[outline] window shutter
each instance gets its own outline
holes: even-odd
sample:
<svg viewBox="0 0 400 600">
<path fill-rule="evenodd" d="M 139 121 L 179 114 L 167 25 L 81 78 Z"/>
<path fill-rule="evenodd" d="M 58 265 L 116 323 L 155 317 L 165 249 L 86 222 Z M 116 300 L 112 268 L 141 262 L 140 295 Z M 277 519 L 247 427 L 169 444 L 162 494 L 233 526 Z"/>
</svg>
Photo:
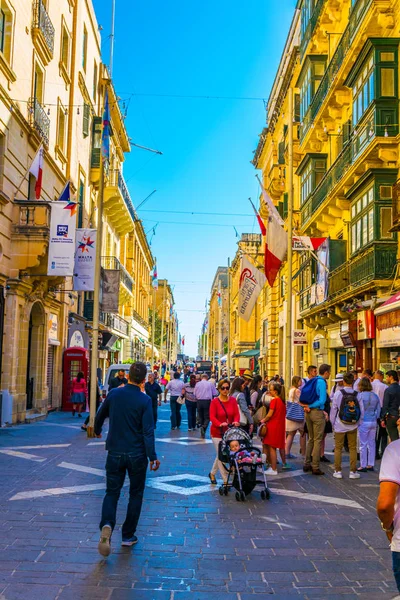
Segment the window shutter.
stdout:
<svg viewBox="0 0 400 600">
<path fill-rule="evenodd" d="M 285 155 L 284 157 L 285 151 L 285 142 L 283 141 L 278 144 L 278 163 L 281 164 L 285 164 Z"/>
<path fill-rule="evenodd" d="M 287 218 L 288 214 L 288 193 L 285 193 L 283 197 L 283 214 L 282 218 L 285 219 Z"/>
<path fill-rule="evenodd" d="M 84 138 L 89 136 L 90 118 L 90 105 L 85 103 L 84 105 L 83 112 L 83 134 Z"/>
<path fill-rule="evenodd" d="M 300 94 L 295 94 L 294 97 L 294 121 L 297 123 L 301 122 L 300 121 Z"/>
</svg>

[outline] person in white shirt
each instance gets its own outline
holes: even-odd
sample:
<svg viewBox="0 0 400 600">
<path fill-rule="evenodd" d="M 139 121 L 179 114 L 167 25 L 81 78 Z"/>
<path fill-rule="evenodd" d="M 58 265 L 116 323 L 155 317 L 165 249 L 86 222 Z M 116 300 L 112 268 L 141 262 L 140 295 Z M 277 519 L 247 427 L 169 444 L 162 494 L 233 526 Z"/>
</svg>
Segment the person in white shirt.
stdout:
<svg viewBox="0 0 400 600">
<path fill-rule="evenodd" d="M 385 427 L 382 427 L 380 419 L 378 419 L 378 426 L 376 442 L 376 456 L 379 460 L 381 458 L 387 446 L 388 440 L 387 431 Z M 372 382 L 372 389 L 377 395 L 380 401 L 381 407 L 383 406 L 383 400 L 385 391 L 388 387 L 383 381 L 384 377 L 384 373 L 378 369 L 374 374 L 374 378 Z"/>
<path fill-rule="evenodd" d="M 169 390 L 170 394 L 170 405 L 171 413 L 170 417 L 171 421 L 171 429 L 174 430 L 180 427 L 181 423 L 181 404 L 177 402 L 178 398 L 182 395 L 182 391 L 184 386 L 184 382 L 180 378 L 180 374 L 177 372 L 175 372 L 172 379 L 168 383 L 165 389 L 164 396 L 165 401 Z"/>
<path fill-rule="evenodd" d="M 400 593 L 400 463 L 399 459 L 400 453 L 400 440 L 395 440 L 385 450 L 382 460 L 379 478 L 380 484 L 380 491 L 377 503 L 377 513 L 381 522 L 381 526 L 389 540 L 392 553 L 392 563 L 393 571 L 399 593 Z"/>
<path fill-rule="evenodd" d="M 208 376 L 205 373 L 201 375 L 201 381 L 196 384 L 194 392 L 194 395 L 197 401 L 197 408 L 198 418 L 201 428 L 201 437 L 204 439 L 210 420 L 210 413 L 209 415 L 211 401 L 214 397 L 218 396 L 218 392 L 215 387 L 215 385 L 208 380 Z"/>
<path fill-rule="evenodd" d="M 361 381 L 362 378 L 366 377 L 372 380 L 373 374 L 372 375 L 372 370 L 367 368 L 363 370 L 354 383 L 353 388 L 354 391 L 359 392 L 359 385 Z"/>
<path fill-rule="evenodd" d="M 356 423 L 345 423 L 340 419 L 339 414 L 344 394 L 358 394 L 353 390 L 354 378 L 354 374 L 350 372 L 343 375 L 344 386 L 336 391 L 333 398 L 330 414 L 330 419 L 333 428 L 335 441 L 335 470 L 333 474 L 334 478 L 342 479 L 342 468 L 341 463 L 342 455 L 342 451 L 346 434 L 348 440 L 350 456 L 350 470 L 349 479 L 357 479 L 361 476 L 357 471 L 357 432 L 359 425 L 363 422 L 364 409 L 362 400 L 359 400 L 359 404 L 361 413 L 360 418 Z"/>
</svg>

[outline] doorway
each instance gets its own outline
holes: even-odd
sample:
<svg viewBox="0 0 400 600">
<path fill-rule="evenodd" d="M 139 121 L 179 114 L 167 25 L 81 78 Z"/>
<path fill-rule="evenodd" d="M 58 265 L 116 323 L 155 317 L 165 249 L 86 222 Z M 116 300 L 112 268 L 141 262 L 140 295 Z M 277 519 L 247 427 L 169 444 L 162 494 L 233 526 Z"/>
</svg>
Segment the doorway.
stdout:
<svg viewBox="0 0 400 600">
<path fill-rule="evenodd" d="M 42 388 L 43 370 L 42 366 L 45 343 L 44 335 L 45 331 L 45 314 L 43 308 L 38 301 L 32 307 L 29 322 L 27 358 L 26 379 L 26 411 L 35 407 L 39 392 Z"/>
</svg>

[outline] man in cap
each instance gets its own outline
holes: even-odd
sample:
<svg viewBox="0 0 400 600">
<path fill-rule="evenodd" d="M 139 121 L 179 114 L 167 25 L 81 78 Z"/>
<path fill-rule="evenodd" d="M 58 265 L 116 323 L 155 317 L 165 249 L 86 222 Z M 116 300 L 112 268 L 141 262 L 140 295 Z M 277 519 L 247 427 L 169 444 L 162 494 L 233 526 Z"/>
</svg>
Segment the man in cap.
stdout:
<svg viewBox="0 0 400 600">
<path fill-rule="evenodd" d="M 251 371 L 248 369 L 246 369 L 243 374 L 242 376 L 245 381 L 245 386 L 243 390 L 245 397 L 247 405 L 250 406 L 251 404 L 250 395 L 251 397 L 250 390 L 250 385 L 253 379 L 253 375 Z"/>
<path fill-rule="evenodd" d="M 155 450 L 154 427 L 152 399 L 140 390 L 146 379 L 147 369 L 145 363 L 137 362 L 130 366 L 128 385 L 111 390 L 95 417 L 94 432 L 97 437 L 101 437 L 102 427 L 105 419 L 109 417 L 109 430 L 106 442 L 108 453 L 106 464 L 106 494 L 103 502 L 100 526 L 101 534 L 98 546 L 99 553 L 107 557 L 111 552 L 110 539 L 116 523 L 117 504 L 127 471 L 130 479 L 129 502 L 125 521 L 122 527 L 122 546 L 131 546 L 138 542 L 135 533 L 141 510 L 148 462 L 150 460 L 150 470 L 156 471 L 160 465 Z"/>
</svg>

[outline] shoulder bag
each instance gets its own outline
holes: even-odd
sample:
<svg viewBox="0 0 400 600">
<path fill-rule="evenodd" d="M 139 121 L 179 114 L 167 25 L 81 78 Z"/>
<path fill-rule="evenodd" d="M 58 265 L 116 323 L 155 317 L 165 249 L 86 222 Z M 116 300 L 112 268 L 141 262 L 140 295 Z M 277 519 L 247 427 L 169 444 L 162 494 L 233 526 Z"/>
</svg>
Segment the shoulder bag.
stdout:
<svg viewBox="0 0 400 600">
<path fill-rule="evenodd" d="M 289 420 L 296 422 L 303 422 L 305 417 L 304 416 L 304 410 L 302 406 L 296 402 L 290 401 L 288 401 L 286 407 L 286 418 Z"/>
<path fill-rule="evenodd" d="M 239 401 L 239 398 L 241 394 L 245 400 L 244 394 L 240 393 L 236 396 L 236 401 L 238 406 L 240 418 L 240 425 L 247 425 L 248 421 L 247 416 L 246 416 L 241 408 Z"/>
</svg>

